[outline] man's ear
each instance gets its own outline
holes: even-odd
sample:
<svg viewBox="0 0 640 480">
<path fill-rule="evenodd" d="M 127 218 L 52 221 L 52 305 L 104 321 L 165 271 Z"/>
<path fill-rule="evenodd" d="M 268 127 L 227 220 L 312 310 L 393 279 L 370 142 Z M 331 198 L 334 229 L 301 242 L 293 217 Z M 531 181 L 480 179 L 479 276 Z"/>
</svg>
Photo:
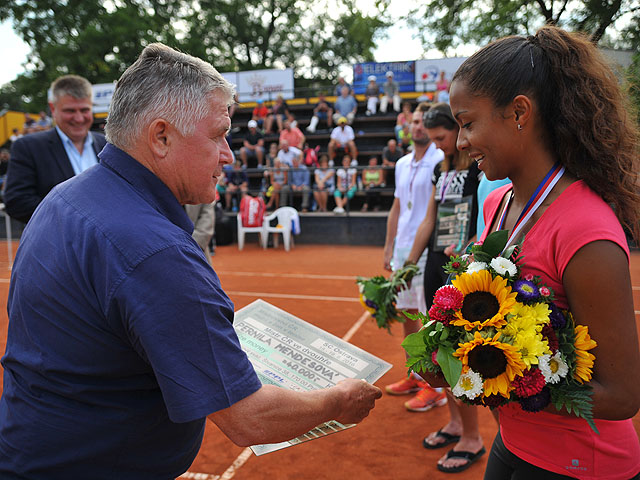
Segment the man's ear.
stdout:
<svg viewBox="0 0 640 480">
<path fill-rule="evenodd" d="M 174 136 L 176 132 L 172 125 L 162 118 L 159 118 L 152 121 L 147 128 L 147 136 L 148 144 L 150 149 L 156 157 L 164 158 L 168 155 Z"/>
<path fill-rule="evenodd" d="M 514 121 L 518 124 L 523 128 L 531 121 L 532 107 L 532 103 L 530 98 L 524 95 L 518 95 L 512 100 L 512 105 Z"/>
</svg>

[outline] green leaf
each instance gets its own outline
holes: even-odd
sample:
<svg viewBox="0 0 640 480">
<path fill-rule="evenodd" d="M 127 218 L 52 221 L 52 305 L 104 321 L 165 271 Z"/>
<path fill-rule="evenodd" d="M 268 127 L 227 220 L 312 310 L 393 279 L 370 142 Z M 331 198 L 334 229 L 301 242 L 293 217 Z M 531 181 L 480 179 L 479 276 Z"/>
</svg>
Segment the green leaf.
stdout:
<svg viewBox="0 0 640 480">
<path fill-rule="evenodd" d="M 424 335 L 422 331 L 407 335 L 401 345 L 405 350 L 410 357 L 419 357 L 425 354 L 426 346 L 423 337 Z"/>
<path fill-rule="evenodd" d="M 438 349 L 436 357 L 438 363 L 448 384 L 452 387 L 457 383 L 462 370 L 462 364 L 460 360 L 453 356 L 454 349 L 450 347 L 442 346 Z"/>
<path fill-rule="evenodd" d="M 490 263 L 493 257 L 485 252 L 481 251 L 478 251 L 473 254 L 474 261 L 479 262 Z"/>
<path fill-rule="evenodd" d="M 498 256 L 500 256 L 505 247 L 508 240 L 508 231 L 504 230 L 500 230 L 495 232 L 490 233 L 486 238 L 481 247 L 483 252 L 488 254 L 492 258 Z"/>
</svg>

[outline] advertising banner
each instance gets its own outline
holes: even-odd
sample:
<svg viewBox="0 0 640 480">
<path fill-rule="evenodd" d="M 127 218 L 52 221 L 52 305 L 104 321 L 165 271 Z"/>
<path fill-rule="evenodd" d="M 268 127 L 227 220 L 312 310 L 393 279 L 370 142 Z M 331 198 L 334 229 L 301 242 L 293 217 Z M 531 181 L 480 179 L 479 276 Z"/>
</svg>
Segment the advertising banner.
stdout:
<svg viewBox="0 0 640 480">
<path fill-rule="evenodd" d="M 394 79 L 398 84 L 401 92 L 411 92 L 415 91 L 415 61 L 407 61 L 405 62 L 368 62 L 355 64 L 353 67 L 353 85 L 355 94 L 364 94 L 368 81 L 368 77 L 374 75 L 382 93 L 382 86 L 386 81 L 386 72 L 391 71 L 394 75 Z"/>
<path fill-rule="evenodd" d="M 294 78 L 293 69 L 289 69 L 280 70 L 276 69 L 264 70 L 258 70 L 234 73 L 230 72 L 221 74 L 228 80 L 235 84 L 239 102 L 254 102 L 259 99 L 266 101 L 275 99 L 278 95 L 282 95 L 284 99 L 290 99 L 294 98 Z"/>
<path fill-rule="evenodd" d="M 93 113 L 104 113 L 108 112 L 110 103 L 116 86 L 115 82 L 111 83 L 98 84 L 92 85 L 93 107 Z"/>
<path fill-rule="evenodd" d="M 467 57 L 453 57 L 451 58 L 417 60 L 415 63 L 415 91 L 422 92 L 431 92 L 436 91 L 436 83 L 439 79 L 441 70 L 445 72 L 445 78 L 449 84 L 454 74 L 461 64 L 465 61 Z"/>
</svg>

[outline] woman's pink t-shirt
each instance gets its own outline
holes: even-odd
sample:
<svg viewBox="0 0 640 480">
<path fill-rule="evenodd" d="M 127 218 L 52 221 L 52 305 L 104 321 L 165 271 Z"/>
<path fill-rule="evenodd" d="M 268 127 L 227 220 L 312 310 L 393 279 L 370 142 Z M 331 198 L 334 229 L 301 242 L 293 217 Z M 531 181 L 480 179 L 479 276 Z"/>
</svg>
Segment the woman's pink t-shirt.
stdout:
<svg viewBox="0 0 640 480">
<path fill-rule="evenodd" d="M 514 402 L 500 408 L 500 430 L 504 444 L 516 456 L 536 466 L 557 473 L 585 480 L 628 480 L 640 471 L 640 443 L 631 420 L 618 421 L 594 420 L 601 435 L 596 434 L 584 420 L 574 417 L 556 415 L 546 412 L 530 413 L 524 411 Z M 629 252 L 624 232 L 611 208 L 580 180 L 569 186 L 547 209 L 526 235 L 523 245 L 524 264 L 521 272 L 539 276 L 554 290 L 557 306 L 567 308 L 568 304 L 562 281 L 564 270 L 575 253 L 588 243 L 600 240 L 606 240 L 617 243 L 629 257 Z M 484 203 L 485 230 L 481 237 L 481 241 L 486 237 L 504 195 L 512 186 L 508 185 L 493 191 Z"/>
</svg>

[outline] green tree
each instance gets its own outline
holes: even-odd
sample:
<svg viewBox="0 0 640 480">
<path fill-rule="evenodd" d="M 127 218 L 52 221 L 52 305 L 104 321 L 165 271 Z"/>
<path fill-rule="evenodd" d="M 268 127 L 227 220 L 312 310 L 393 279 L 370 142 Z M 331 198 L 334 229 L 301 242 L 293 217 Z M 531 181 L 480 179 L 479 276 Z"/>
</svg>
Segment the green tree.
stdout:
<svg viewBox="0 0 640 480">
<path fill-rule="evenodd" d="M 181 0 L 112 0 L 108 2 L 95 0 L 17 0 L 0 4 L 0 20 L 12 19 L 15 30 L 31 48 L 28 71 L 0 91 L 0 108 L 21 103 L 34 111 L 46 107 L 46 92 L 50 82 L 62 74 L 73 73 L 84 76 L 92 83 L 113 82 L 135 60 L 144 46 L 155 41 L 160 41 L 206 60 L 222 71 L 238 71 L 265 68 L 293 67 L 298 77 L 316 76 L 331 81 L 339 64 L 372 60 L 376 37 L 387 25 L 384 14 L 388 0 L 379 0 L 375 15 L 367 16 L 357 9 L 352 0 L 342 0 L 341 7 L 334 12 L 321 0 L 203 0 L 196 2 Z M 10 95 L 16 95 L 10 102 L 2 101 Z"/>
<path fill-rule="evenodd" d="M 533 1 L 521 0 L 429 0 L 412 12 L 409 18 L 411 25 L 421 28 L 424 46 L 434 47 L 443 52 L 451 48 L 464 44 L 475 44 L 482 45 L 505 35 L 525 35 L 532 34 L 543 24 L 554 24 L 570 30 L 586 32 L 596 44 L 613 24 L 622 17 L 634 17 L 640 9 L 636 0 L 585 0 L 571 3 L 567 0 L 537 0 Z"/>
</svg>

